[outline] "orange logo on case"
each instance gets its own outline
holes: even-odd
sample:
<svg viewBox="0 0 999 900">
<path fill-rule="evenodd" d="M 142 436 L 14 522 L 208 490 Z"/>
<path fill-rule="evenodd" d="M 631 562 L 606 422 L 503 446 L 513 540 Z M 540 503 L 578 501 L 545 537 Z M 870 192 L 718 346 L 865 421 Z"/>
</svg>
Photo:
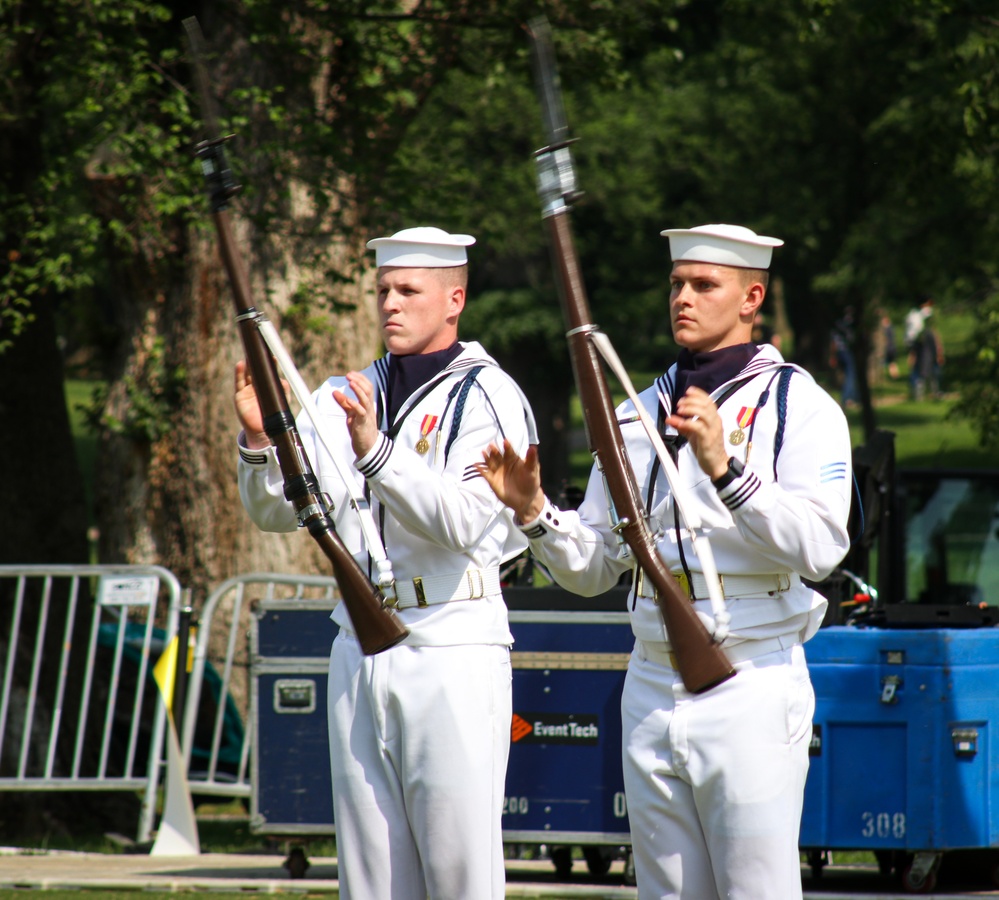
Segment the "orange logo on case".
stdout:
<svg viewBox="0 0 999 900">
<path fill-rule="evenodd" d="M 512 718 L 511 737 L 513 742 L 517 742 L 533 732 L 533 726 L 522 717 L 515 713 Z"/>
</svg>

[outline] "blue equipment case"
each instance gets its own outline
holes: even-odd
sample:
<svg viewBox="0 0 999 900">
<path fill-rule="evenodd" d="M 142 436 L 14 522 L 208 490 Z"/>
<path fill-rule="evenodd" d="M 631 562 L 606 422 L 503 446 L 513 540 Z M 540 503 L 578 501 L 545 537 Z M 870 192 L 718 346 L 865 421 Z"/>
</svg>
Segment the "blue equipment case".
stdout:
<svg viewBox="0 0 999 900">
<path fill-rule="evenodd" d="M 506 589 L 515 644 L 512 653 L 514 714 L 503 823 L 506 842 L 629 846 L 630 840 L 621 764 L 621 724 L 620 701 L 627 664 L 634 641 L 626 610 L 626 591 L 615 590 L 598 598 L 578 598 L 556 588 Z M 557 609 L 571 597 L 572 609 Z M 598 865 L 588 858 L 592 870 Z"/>
<path fill-rule="evenodd" d="M 999 797 L 999 740 L 989 732 L 999 720 L 999 635 L 994 628 L 907 629 L 836 626 L 821 629 L 805 648 L 816 697 L 816 712 L 799 842 L 818 875 L 828 849 L 873 850 L 884 872 L 898 867 L 904 886 L 912 892 L 932 890 L 945 851 L 999 847 L 999 825 L 994 817 Z"/>
<path fill-rule="evenodd" d="M 804 647 L 817 700 L 809 771 L 799 841 L 816 876 L 834 849 L 872 851 L 883 873 L 896 873 L 909 892 L 931 892 L 946 870 L 966 881 L 999 884 L 999 793 L 999 743 L 991 731 L 999 726 L 999 693 L 995 689 L 999 658 L 999 470 L 894 469 L 894 435 L 877 431 L 871 441 L 853 452 L 864 516 L 852 516 L 851 534 L 858 535 L 835 577 L 819 588 L 830 600 L 829 622 Z M 875 558 L 877 590 L 864 581 Z"/>
<path fill-rule="evenodd" d="M 253 740 L 251 758 L 251 832 L 271 836 L 306 837 L 330 836 L 334 833 L 326 706 L 329 652 L 338 628 L 330 619 L 330 601 L 298 600 L 259 600 L 255 605 L 250 634 L 251 711 Z"/>
</svg>

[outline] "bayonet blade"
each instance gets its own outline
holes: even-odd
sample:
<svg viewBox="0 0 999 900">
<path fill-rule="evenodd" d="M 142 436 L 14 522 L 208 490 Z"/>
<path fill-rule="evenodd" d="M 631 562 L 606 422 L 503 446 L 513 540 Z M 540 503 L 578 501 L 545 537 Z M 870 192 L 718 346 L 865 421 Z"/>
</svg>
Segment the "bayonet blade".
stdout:
<svg viewBox="0 0 999 900">
<path fill-rule="evenodd" d="M 217 212 L 226 208 L 229 200 L 240 189 L 227 162 L 223 146 L 233 135 L 223 136 L 220 130 L 210 89 L 203 51 L 204 39 L 197 17 L 188 17 L 182 21 L 187 34 L 191 52 L 191 64 L 200 97 L 201 115 L 207 137 L 196 146 L 196 154 L 201 162 L 212 211 Z"/>
<path fill-rule="evenodd" d="M 568 138 L 568 127 L 562 95 L 561 85 L 557 67 L 551 28 L 546 17 L 541 16 L 530 19 L 526 27 L 531 40 L 531 56 L 546 135 L 551 145 L 565 142 Z"/>
<path fill-rule="evenodd" d="M 545 17 L 534 17 L 526 25 L 531 42 L 531 56 L 544 125 L 547 132 L 548 145 L 536 153 L 539 195 L 541 199 L 543 216 L 547 217 L 565 211 L 570 203 L 579 197 L 574 168 L 569 148 L 571 143 L 555 55 L 551 29 Z"/>
</svg>

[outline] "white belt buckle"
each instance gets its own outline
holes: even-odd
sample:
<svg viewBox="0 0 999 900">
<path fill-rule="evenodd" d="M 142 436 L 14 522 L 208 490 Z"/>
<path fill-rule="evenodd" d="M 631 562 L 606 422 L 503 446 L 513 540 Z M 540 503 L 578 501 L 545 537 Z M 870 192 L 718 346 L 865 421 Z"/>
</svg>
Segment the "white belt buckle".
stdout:
<svg viewBox="0 0 999 900">
<path fill-rule="evenodd" d="M 469 599 L 479 599 L 485 597 L 485 584 L 483 574 L 481 570 L 477 569 L 475 570 L 468 570 L 466 573 L 469 591 Z M 473 578 L 473 571 L 478 579 L 478 589 L 476 589 L 475 582 Z"/>
<path fill-rule="evenodd" d="M 791 578 L 789 573 L 777 573 L 777 590 L 773 593 L 780 593 L 789 590 L 791 585 Z"/>
<path fill-rule="evenodd" d="M 417 608 L 426 608 L 428 604 L 426 597 L 426 593 L 422 577 L 418 576 L 413 578 L 413 583 L 417 601 Z"/>
</svg>

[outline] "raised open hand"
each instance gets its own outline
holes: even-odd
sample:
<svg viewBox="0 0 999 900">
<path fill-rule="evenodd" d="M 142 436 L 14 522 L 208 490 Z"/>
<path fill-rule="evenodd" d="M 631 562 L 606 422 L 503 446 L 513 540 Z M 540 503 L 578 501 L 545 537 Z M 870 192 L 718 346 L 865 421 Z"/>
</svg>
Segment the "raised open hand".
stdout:
<svg viewBox="0 0 999 900">
<path fill-rule="evenodd" d="M 520 457 L 508 440 L 504 440 L 502 451 L 493 443 L 483 453 L 483 462 L 476 464 L 475 468 L 485 479 L 499 499 L 514 511 L 521 522 L 530 522 L 539 515 L 544 505 L 544 495 L 540 485 L 540 467 L 536 446 L 531 444 L 524 458 Z"/>
</svg>

